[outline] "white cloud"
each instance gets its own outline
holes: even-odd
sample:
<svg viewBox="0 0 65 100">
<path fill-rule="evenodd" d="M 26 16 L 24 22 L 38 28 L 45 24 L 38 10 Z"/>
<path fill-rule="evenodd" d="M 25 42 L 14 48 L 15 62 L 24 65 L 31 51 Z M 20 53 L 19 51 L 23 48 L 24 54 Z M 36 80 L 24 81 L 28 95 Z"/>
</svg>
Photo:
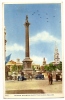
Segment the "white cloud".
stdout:
<svg viewBox="0 0 65 100">
<path fill-rule="evenodd" d="M 43 57 L 34 55 L 32 56 L 31 57 L 32 61 L 33 59 L 33 63 L 42 65 L 43 63 Z M 45 58 L 46 60 L 47 62 L 47 58 Z"/>
<path fill-rule="evenodd" d="M 6 46 L 7 51 L 21 51 L 19 50 L 25 51 L 24 47 L 21 45 L 19 45 L 15 43 L 15 44 L 10 45 L 8 46 L 7 44 L 7 48 Z"/>
<path fill-rule="evenodd" d="M 60 40 L 52 35 L 51 36 L 48 32 L 44 31 L 42 32 L 41 32 L 37 34 L 34 36 L 30 37 L 30 41 L 31 43 L 35 43 L 39 41 L 52 42 L 56 41 L 58 44 L 60 41 Z"/>
</svg>

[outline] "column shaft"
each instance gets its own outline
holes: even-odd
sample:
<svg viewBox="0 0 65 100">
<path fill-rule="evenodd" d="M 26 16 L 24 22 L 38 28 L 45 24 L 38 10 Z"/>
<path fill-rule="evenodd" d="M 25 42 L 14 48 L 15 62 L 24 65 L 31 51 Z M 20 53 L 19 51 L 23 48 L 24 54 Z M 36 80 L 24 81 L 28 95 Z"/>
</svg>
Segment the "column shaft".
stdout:
<svg viewBox="0 0 65 100">
<path fill-rule="evenodd" d="M 29 25 L 25 25 L 25 57 L 29 57 Z"/>
</svg>

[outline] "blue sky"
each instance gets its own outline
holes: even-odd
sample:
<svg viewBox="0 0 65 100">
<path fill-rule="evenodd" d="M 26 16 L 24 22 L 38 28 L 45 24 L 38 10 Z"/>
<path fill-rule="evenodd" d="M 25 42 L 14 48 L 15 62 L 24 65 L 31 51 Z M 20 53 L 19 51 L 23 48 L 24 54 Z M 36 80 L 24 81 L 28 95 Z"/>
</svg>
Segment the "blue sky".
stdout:
<svg viewBox="0 0 65 100">
<path fill-rule="evenodd" d="M 62 36 L 61 29 L 61 4 L 59 3 L 56 4 L 5 4 L 4 7 L 4 24 L 6 28 L 6 36 L 7 42 L 6 51 L 6 55 L 12 54 L 11 57 L 12 60 L 17 60 L 15 59 L 20 58 L 20 59 L 22 62 L 25 57 L 25 29 L 24 25 L 26 17 L 26 15 L 28 15 L 28 19 L 30 23 L 29 31 L 30 43 L 30 57 L 33 61 L 34 63 L 42 65 L 43 59 L 45 56 L 47 63 L 54 61 L 54 55 L 55 43 L 56 41 L 59 52 L 60 56 L 60 60 L 62 60 L 62 55 L 61 40 Z"/>
</svg>

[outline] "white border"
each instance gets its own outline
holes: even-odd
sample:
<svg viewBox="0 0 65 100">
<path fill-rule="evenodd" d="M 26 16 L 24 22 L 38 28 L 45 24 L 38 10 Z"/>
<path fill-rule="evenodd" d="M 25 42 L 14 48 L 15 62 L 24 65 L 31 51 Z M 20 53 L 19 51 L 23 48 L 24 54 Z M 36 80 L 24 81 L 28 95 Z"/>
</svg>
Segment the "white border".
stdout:
<svg viewBox="0 0 65 100">
<path fill-rule="evenodd" d="M 63 6 L 62 11 L 63 9 L 62 14 L 62 34 L 63 32 L 62 37 L 62 45 L 63 43 L 62 48 L 62 53 L 63 65 L 64 68 L 64 64 L 65 66 L 64 60 L 65 55 L 64 52 L 65 50 L 64 45 L 64 40 L 65 42 L 64 38 L 65 28 L 64 30 L 65 22 L 64 24 L 65 20 L 64 21 L 65 17 L 64 13 L 65 11 L 64 12 L 65 6 L 65 0 L 44 0 L 46 1 L 42 0 L 37 0 L 39 1 L 32 0 L 34 1 L 28 0 L 29 1 L 25 0 L 24 0 L 21 2 L 21 0 L 3 0 L 1 1 L 0 2 L 0 11 L 1 15 L 2 15 L 2 3 L 5 2 L 3 3 L 8 3 L 13 4 L 13 3 L 17 4 L 21 3 L 20 4 L 22 3 L 22 4 L 26 3 L 24 4 L 38 3 L 63 3 Z M 2 25 L 3 27 L 2 22 L 2 20 L 3 16 L 1 16 L 0 17 L 0 23 L 1 23 L 0 27 L 1 25 L 0 30 L 1 34 L 0 35 L 0 47 L 1 45 L 0 50 L 0 77 L 1 81 L 0 84 L 1 90 L 0 94 L 1 96 L 0 97 L 3 98 L 3 93 L 2 95 L 3 91 L 3 70 L 4 70 L 2 66 L 3 66 L 3 63 L 2 62 L 4 61 L 4 57 L 2 57 L 3 53 L 2 51 L 4 51 L 3 48 L 5 47 L 2 47 L 3 40 L 2 29 Z M 64 83 L 63 81 L 63 90 L 65 90 Z M 56 96 L 57 98 L 58 94 L 54 94 L 54 99 L 55 97 Z M 46 95 L 45 98 L 49 98 L 50 97 Z M 64 69 L 63 70 L 63 75 L 65 73 Z M 39 97 L 37 96 L 34 98 L 39 98 L 40 96 Z M 61 95 L 62 94 L 59 94 L 59 98 Z M 44 96 L 42 97 L 41 95 L 41 98 L 44 98 Z M 8 96 L 10 97 L 13 95 Z M 52 95 L 51 97 L 53 97 Z M 26 96 L 25 98 L 27 98 Z M 31 98 L 33 98 L 32 96 Z M 63 76 L 63 78 L 64 78 L 64 77 Z M 65 91 L 64 92 L 65 94 Z M 19 96 L 18 97 L 19 99 Z M 29 95 L 29 97 L 30 97 L 30 96 Z M 16 96 L 16 98 L 17 98 L 17 97 Z"/>
</svg>

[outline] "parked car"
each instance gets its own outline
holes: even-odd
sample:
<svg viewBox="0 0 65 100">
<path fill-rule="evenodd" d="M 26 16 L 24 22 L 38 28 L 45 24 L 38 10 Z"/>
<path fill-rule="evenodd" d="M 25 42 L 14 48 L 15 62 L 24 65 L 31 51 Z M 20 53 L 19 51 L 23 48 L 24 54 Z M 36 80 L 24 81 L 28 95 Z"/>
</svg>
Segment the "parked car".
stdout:
<svg viewBox="0 0 65 100">
<path fill-rule="evenodd" d="M 62 75 L 60 74 L 56 74 L 56 81 L 61 80 L 62 82 Z"/>
<path fill-rule="evenodd" d="M 35 79 L 44 79 L 44 75 L 40 74 L 38 75 L 36 75 Z"/>
</svg>

